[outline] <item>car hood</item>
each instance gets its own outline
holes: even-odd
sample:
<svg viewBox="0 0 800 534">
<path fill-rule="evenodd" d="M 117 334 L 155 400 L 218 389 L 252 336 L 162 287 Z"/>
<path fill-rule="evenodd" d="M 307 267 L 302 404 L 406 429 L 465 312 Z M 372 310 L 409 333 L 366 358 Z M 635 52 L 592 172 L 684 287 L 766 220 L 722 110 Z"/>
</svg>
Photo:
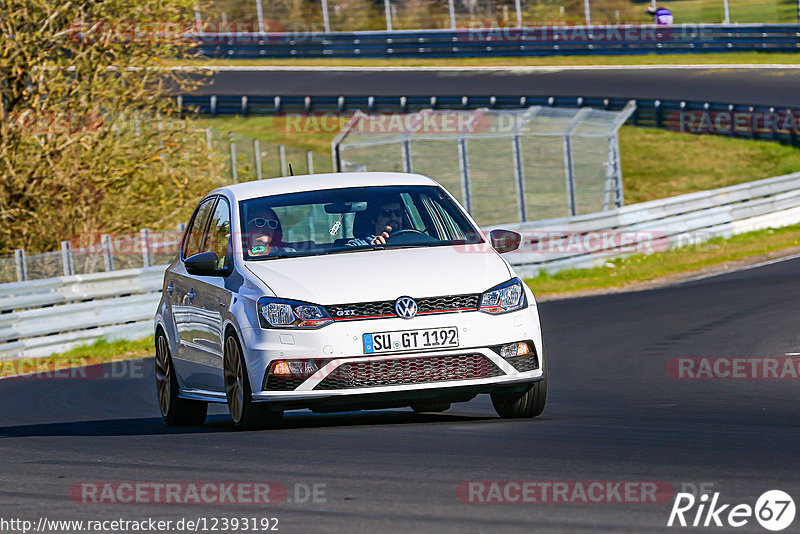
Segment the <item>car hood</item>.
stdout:
<svg viewBox="0 0 800 534">
<path fill-rule="evenodd" d="M 480 293 L 511 278 L 513 274 L 504 260 L 493 249 L 486 250 L 483 245 L 464 245 L 419 248 L 357 251 L 327 255 L 246 262 L 246 266 L 271 289 L 275 296 L 325 305 L 386 300 L 392 300 L 401 296 L 422 297 Z"/>
</svg>

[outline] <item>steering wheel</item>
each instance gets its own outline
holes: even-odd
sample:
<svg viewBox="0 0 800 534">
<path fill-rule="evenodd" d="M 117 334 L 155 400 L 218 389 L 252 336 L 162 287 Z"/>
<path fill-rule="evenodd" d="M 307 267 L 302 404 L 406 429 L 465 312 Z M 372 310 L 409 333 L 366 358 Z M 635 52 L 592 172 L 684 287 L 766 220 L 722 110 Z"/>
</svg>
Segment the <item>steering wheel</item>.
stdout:
<svg viewBox="0 0 800 534">
<path fill-rule="evenodd" d="M 419 230 L 413 229 L 404 229 L 392 233 L 387 240 L 387 244 L 398 244 L 426 242 L 434 242 L 436 239 Z"/>
</svg>

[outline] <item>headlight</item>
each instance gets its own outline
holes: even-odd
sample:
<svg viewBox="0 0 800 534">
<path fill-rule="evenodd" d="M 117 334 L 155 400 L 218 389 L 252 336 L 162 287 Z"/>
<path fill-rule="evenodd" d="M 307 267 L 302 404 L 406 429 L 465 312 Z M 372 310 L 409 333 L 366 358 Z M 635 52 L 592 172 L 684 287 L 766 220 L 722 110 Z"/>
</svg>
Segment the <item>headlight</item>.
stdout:
<svg viewBox="0 0 800 534">
<path fill-rule="evenodd" d="M 518 278 L 514 278 L 483 293 L 481 297 L 479 310 L 486 313 L 493 314 L 501 314 L 517 310 L 526 307 L 527 303 L 524 289 L 521 282 Z"/>
<path fill-rule="evenodd" d="M 269 297 L 262 297 L 257 304 L 257 309 L 260 323 L 262 328 L 298 328 L 311 329 L 321 327 L 333 322 L 327 311 L 322 306 L 289 300 Z"/>
</svg>

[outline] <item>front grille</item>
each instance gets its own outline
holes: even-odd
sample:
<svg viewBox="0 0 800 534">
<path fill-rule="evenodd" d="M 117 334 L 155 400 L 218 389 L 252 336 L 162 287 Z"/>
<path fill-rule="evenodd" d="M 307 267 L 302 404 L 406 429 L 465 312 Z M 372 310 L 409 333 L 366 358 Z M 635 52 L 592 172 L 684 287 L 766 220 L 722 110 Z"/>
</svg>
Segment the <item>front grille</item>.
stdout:
<svg viewBox="0 0 800 534">
<path fill-rule="evenodd" d="M 500 376 L 504 374 L 495 364 L 480 354 L 465 354 L 443 356 L 406 358 L 346 363 L 341 365 L 317 385 L 314 389 L 323 390 L 331 390 L 428 383 L 432 382 L 477 379 Z"/>
<path fill-rule="evenodd" d="M 324 306 L 335 321 L 339 321 L 397 317 L 395 310 L 395 300 L 390 301 L 384 301 Z M 448 313 L 478 310 L 480 294 L 432 297 L 415 299 L 418 305 L 418 314 L 433 314 Z"/>
<path fill-rule="evenodd" d="M 524 372 L 539 369 L 539 364 L 538 359 L 535 353 L 527 354 L 529 355 L 513 357 L 506 360 L 519 372 Z"/>
</svg>

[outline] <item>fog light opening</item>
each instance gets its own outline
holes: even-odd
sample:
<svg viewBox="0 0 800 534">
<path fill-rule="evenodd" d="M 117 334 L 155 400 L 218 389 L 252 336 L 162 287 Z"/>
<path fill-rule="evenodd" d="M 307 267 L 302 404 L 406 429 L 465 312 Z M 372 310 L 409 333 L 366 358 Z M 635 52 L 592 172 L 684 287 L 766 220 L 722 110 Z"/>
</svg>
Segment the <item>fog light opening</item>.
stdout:
<svg viewBox="0 0 800 534">
<path fill-rule="evenodd" d="M 317 372 L 318 366 L 314 360 L 297 360 L 293 361 L 289 360 L 279 360 L 272 363 L 270 374 L 277 377 L 300 377 L 304 378 L 312 375 Z"/>
<path fill-rule="evenodd" d="M 508 344 L 501 346 L 500 353 L 503 358 L 510 358 L 527 355 L 532 353 L 530 345 L 526 342 L 518 342 L 514 343 Z"/>
</svg>

